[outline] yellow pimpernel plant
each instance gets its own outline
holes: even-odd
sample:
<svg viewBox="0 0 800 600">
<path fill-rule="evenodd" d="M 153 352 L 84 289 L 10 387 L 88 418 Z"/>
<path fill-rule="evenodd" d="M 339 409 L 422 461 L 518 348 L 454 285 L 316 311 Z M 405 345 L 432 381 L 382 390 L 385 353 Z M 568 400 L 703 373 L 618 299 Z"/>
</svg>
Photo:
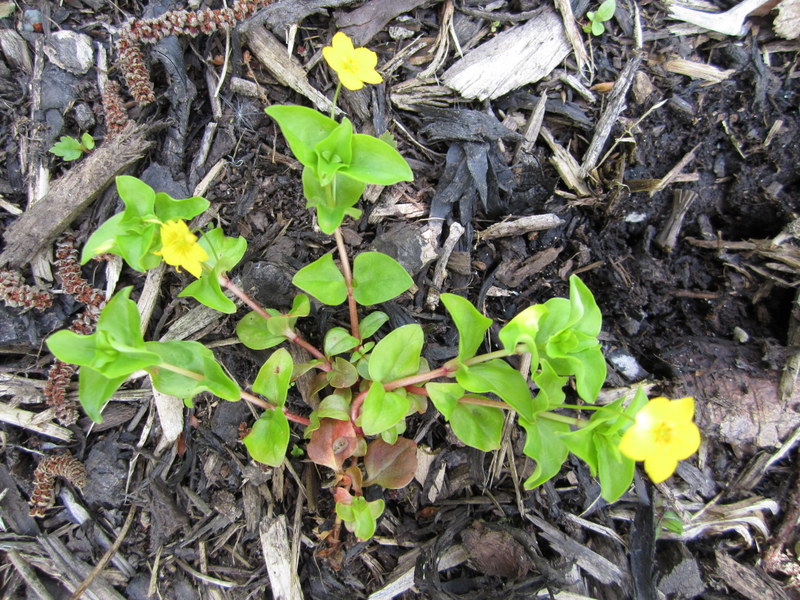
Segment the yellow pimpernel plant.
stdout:
<svg viewBox="0 0 800 600">
<path fill-rule="evenodd" d="M 338 32 L 333 37 L 331 46 L 324 47 L 322 51 L 324 58 L 328 64 L 337 74 L 342 85 L 348 89 L 353 91 L 361 89 L 365 83 L 372 84 L 380 84 L 383 80 L 381 76 L 376 70 L 377 60 L 376 53 L 366 48 L 354 48 L 352 41 L 345 33 Z"/>
<path fill-rule="evenodd" d="M 197 242 L 197 237 L 189 229 L 185 222 L 181 220 L 171 220 L 161 225 L 160 232 L 162 248 L 154 254 L 161 256 L 166 263 L 179 269 L 183 268 L 198 279 L 202 272 L 202 263 L 209 258 L 207 252 Z"/>
<path fill-rule="evenodd" d="M 637 461 L 644 461 L 645 471 L 654 483 L 660 483 L 672 475 L 679 461 L 687 458 L 698 450 L 700 443 L 700 431 L 693 421 L 694 411 L 694 398 L 688 397 L 671 401 L 664 397 L 658 397 L 653 399 L 636 414 L 634 424 L 624 433 L 619 445 L 619 450 L 626 456 Z"/>
</svg>

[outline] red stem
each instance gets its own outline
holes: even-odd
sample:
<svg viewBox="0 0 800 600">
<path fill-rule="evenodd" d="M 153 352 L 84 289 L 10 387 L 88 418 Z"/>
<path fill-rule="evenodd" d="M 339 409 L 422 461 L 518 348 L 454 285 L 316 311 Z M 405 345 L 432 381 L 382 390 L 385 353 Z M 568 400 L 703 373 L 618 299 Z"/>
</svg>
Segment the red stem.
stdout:
<svg viewBox="0 0 800 600">
<path fill-rule="evenodd" d="M 276 410 L 278 407 L 266 401 L 261 398 L 243 390 L 240 390 L 240 397 L 250 403 L 266 410 Z M 287 418 L 289 420 L 305 426 L 309 426 L 310 422 L 308 418 L 292 413 L 285 408 L 282 408 L 283 412 Z"/>
<path fill-rule="evenodd" d="M 325 355 L 315 347 L 304 339 L 292 329 L 286 329 L 282 334 L 291 342 L 305 349 L 313 356 L 323 361 L 323 364 L 319 366 L 320 370 L 327 372 L 332 370 L 332 365 Z M 246 293 L 237 286 L 227 277 L 219 275 L 219 283 L 228 289 L 264 319 L 268 320 L 273 317 Z"/>
</svg>

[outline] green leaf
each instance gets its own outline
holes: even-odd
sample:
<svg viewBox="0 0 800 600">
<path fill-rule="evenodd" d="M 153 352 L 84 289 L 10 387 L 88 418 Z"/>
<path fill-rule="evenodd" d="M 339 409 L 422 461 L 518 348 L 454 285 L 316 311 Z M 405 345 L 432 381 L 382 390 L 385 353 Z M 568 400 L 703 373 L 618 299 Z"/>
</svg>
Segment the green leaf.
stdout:
<svg viewBox="0 0 800 600">
<path fill-rule="evenodd" d="M 597 472 L 601 487 L 601 495 L 608 502 L 616 501 L 630 486 L 633 480 L 635 467 L 635 461 L 621 454 L 618 448 L 620 436 L 597 435 L 596 439 L 598 468 Z"/>
<path fill-rule="evenodd" d="M 600 332 L 602 324 L 602 314 L 596 303 L 594 296 L 585 284 L 575 275 L 570 276 L 570 308 L 569 327 L 574 330 L 591 337 L 596 338 Z"/>
<path fill-rule="evenodd" d="M 267 324 L 269 321 L 254 311 L 252 311 L 243 317 L 236 326 L 236 333 L 242 343 L 249 348 L 259 350 L 273 347 L 283 342 L 286 338 L 281 335 L 275 335 L 271 333 Z M 277 314 L 277 312 L 267 308 L 268 312 Z"/>
<path fill-rule="evenodd" d="M 410 483 L 414 476 L 417 464 L 416 453 L 417 446 L 414 441 L 406 438 L 399 438 L 392 445 L 379 438 L 369 443 L 364 460 L 364 465 L 367 475 L 367 480 L 363 485 L 378 485 L 387 489 L 401 489 Z"/>
<path fill-rule="evenodd" d="M 564 402 L 565 396 L 563 389 L 569 378 L 559 376 L 552 368 L 547 360 L 541 360 L 541 371 L 532 376 L 534 383 L 539 387 L 539 391 L 536 395 L 533 402 L 533 409 L 534 413 L 556 407 Z"/>
<path fill-rule="evenodd" d="M 105 376 L 101 373 L 87 366 L 82 366 L 79 373 L 79 402 L 86 413 L 95 423 L 102 423 L 101 411 L 104 405 L 127 378 L 128 375 L 111 378 Z"/>
<path fill-rule="evenodd" d="M 292 279 L 293 284 L 317 299 L 324 304 L 333 306 L 341 304 L 347 299 L 347 289 L 343 275 L 334 262 L 331 254 L 326 254 L 299 270 Z"/>
<path fill-rule="evenodd" d="M 526 441 L 523 451 L 525 455 L 534 459 L 537 464 L 533 473 L 524 483 L 524 489 L 532 489 L 544 483 L 556 475 L 561 469 L 568 455 L 568 449 L 561 439 L 561 435 L 569 432 L 569 424 L 538 418 L 533 421 L 520 417 L 519 422 L 526 431 Z"/>
<path fill-rule="evenodd" d="M 318 160 L 314 168 L 322 186 L 327 186 L 332 183 L 336 172 L 346 167 L 350 162 L 352 154 L 351 143 L 353 135 L 352 123 L 346 118 L 323 140 L 318 143 L 314 148 Z"/>
<path fill-rule="evenodd" d="M 84 132 L 81 137 L 81 144 L 85 149 L 90 151 L 95 148 L 95 140 L 88 132 Z"/>
<path fill-rule="evenodd" d="M 260 369 L 255 381 L 252 386 L 253 391 L 264 396 L 272 403 L 280 407 L 284 406 L 292 377 L 294 363 L 288 350 L 281 348 L 272 353 Z"/>
<path fill-rule="evenodd" d="M 474 356 L 483 340 L 485 333 L 493 323 L 491 319 L 484 316 L 465 298 L 452 294 L 446 293 L 441 295 L 441 300 L 450 314 L 459 332 L 459 347 L 458 358 L 463 360 Z"/>
<path fill-rule="evenodd" d="M 385 254 L 378 252 L 363 252 L 355 257 L 353 265 L 353 295 L 357 303 L 363 306 L 378 304 L 394 298 L 409 289 L 413 284 L 413 280 L 407 272 L 396 260 Z"/>
<path fill-rule="evenodd" d="M 153 254 L 160 244 L 158 217 L 154 211 L 154 206 L 156 194 L 152 188 L 137 178 L 128 176 L 118 176 L 116 180 L 117 191 L 125 206 L 124 211 L 114 216 L 103 224 L 91 235 L 84 248 L 81 260 L 83 264 L 96 255 L 108 252 L 121 256 L 135 271 L 143 272 L 158 265 L 161 261 L 160 257 Z"/>
<path fill-rule="evenodd" d="M 456 381 L 467 390 L 480 393 L 489 392 L 496 394 L 506 402 L 522 416 L 529 420 L 534 418 L 532 398 L 526 381 L 521 374 L 507 363 L 499 359 L 494 359 L 489 361 L 471 366 L 462 366 L 456 373 Z"/>
<path fill-rule="evenodd" d="M 561 357 L 552 357 L 548 356 L 547 360 L 559 375 L 575 375 L 576 387 L 579 396 L 585 401 L 593 405 L 605 381 L 607 370 L 605 359 L 601 348 L 597 346 L 577 353 Z"/>
<path fill-rule="evenodd" d="M 358 373 L 356 367 L 347 360 L 337 356 L 332 363 L 333 368 L 326 375 L 326 379 L 331 387 L 336 388 L 348 388 L 353 385 L 358 381 Z"/>
<path fill-rule="evenodd" d="M 365 316 L 359 323 L 359 331 L 362 340 L 369 338 L 377 332 L 383 324 L 389 321 L 389 317 L 386 313 L 379 311 L 374 311 Z"/>
<path fill-rule="evenodd" d="M 46 344 L 50 352 L 56 356 L 60 361 L 75 365 L 89 365 L 93 364 L 97 352 L 95 335 L 80 335 L 68 330 L 61 330 L 49 336 L 46 340 Z"/>
<path fill-rule="evenodd" d="M 318 419 L 327 418 L 345 421 L 349 421 L 350 417 L 350 404 L 344 396 L 340 394 L 332 394 L 325 397 L 320 403 L 316 411 Z"/>
<path fill-rule="evenodd" d="M 344 176 L 339 172 L 334 176 L 332 186 L 323 186 L 318 175 L 314 169 L 307 167 L 302 172 L 303 192 L 307 200 L 307 208 L 313 208 L 317 210 L 318 225 L 323 232 L 330 235 L 342 224 L 344 217 L 356 210 L 358 214 L 353 216 L 358 219 L 360 212 L 353 208 L 357 203 L 365 189 L 366 184 Z"/>
<path fill-rule="evenodd" d="M 606 0 L 602 2 L 597 11 L 594 20 L 597 21 L 607 21 L 611 19 L 614 15 L 616 8 L 616 0 Z"/>
<path fill-rule="evenodd" d="M 352 158 L 348 166 L 341 170 L 341 173 L 351 178 L 364 183 L 382 185 L 389 185 L 402 181 L 413 181 L 413 174 L 406 160 L 393 148 L 385 142 L 372 136 L 361 134 L 353 134 L 352 139 Z"/>
<path fill-rule="evenodd" d="M 386 392 L 380 382 L 374 381 L 371 386 L 362 406 L 361 413 L 358 424 L 366 435 L 377 435 L 392 427 L 405 418 L 410 408 L 410 401 L 404 390 Z"/>
<path fill-rule="evenodd" d="M 76 160 L 82 156 L 84 149 L 78 140 L 70 136 L 63 136 L 48 150 L 53 154 L 62 158 L 66 161 Z"/>
<path fill-rule="evenodd" d="M 370 356 L 369 363 L 370 380 L 381 382 L 389 382 L 418 373 L 421 353 L 424 342 L 424 335 L 421 327 L 416 324 L 409 324 L 392 331 L 377 343 Z"/>
<path fill-rule="evenodd" d="M 352 499 L 352 503 L 348 505 L 340 502 L 336 502 L 336 512 L 343 521 L 348 524 L 348 529 L 353 531 L 358 539 L 364 541 L 369 539 L 374 535 L 377 525 L 377 520 L 383 513 L 385 505 L 384 501 L 380 499 L 369 502 L 362 496 L 357 496 Z"/>
<path fill-rule="evenodd" d="M 308 316 L 310 313 L 311 306 L 308 297 L 304 294 L 297 294 L 293 299 L 292 306 L 288 314 L 291 316 L 296 318 Z"/>
<path fill-rule="evenodd" d="M 148 368 L 155 388 L 163 393 L 190 400 L 198 393 L 206 391 L 226 400 L 235 401 L 240 399 L 240 388 L 224 372 L 211 351 L 201 343 L 190 341 L 169 341 L 165 342 L 145 342 L 146 348 L 160 356 L 163 363 L 171 364 L 196 375 L 190 376 L 174 372 L 158 366 Z"/>
<path fill-rule="evenodd" d="M 465 390 L 458 383 L 439 383 L 433 382 L 426 385 L 431 400 L 442 415 L 449 421 L 454 434 L 463 442 L 470 446 L 486 452 L 499 448 L 505 418 L 502 409 L 458 402 L 465 394 Z"/>
<path fill-rule="evenodd" d="M 210 207 L 210 202 L 203 197 L 195 196 L 184 199 L 175 199 L 163 192 L 160 192 L 155 195 L 154 207 L 155 213 L 162 222 L 166 222 L 172 220 L 189 220 L 202 213 Z"/>
<path fill-rule="evenodd" d="M 602 35 L 605 31 L 605 27 L 603 23 L 598 20 L 594 20 L 591 24 L 591 31 L 594 36 L 598 36 Z"/>
<path fill-rule="evenodd" d="M 227 314 L 234 314 L 237 309 L 235 303 L 226 296 L 221 287 L 219 276 L 231 269 L 242 259 L 247 248 L 247 241 L 241 237 L 234 238 L 226 236 L 221 228 L 216 228 L 204 234 L 198 241 L 199 245 L 204 248 L 209 255 L 209 259 L 205 261 L 208 271 L 204 270 L 201 277 L 190 284 L 179 293 L 179 297 L 192 297 L 206 306 Z"/>
<path fill-rule="evenodd" d="M 275 467 L 282 465 L 288 447 L 290 432 L 289 424 L 285 414 L 278 408 L 277 410 L 265 411 L 261 417 L 255 422 L 250 432 L 243 440 L 251 457 L 258 462 Z"/>
<path fill-rule="evenodd" d="M 325 355 L 329 357 L 351 350 L 359 345 L 360 341 L 356 338 L 350 335 L 348 331 L 341 327 L 333 327 L 325 335 L 323 343 L 323 351 Z"/>
<path fill-rule="evenodd" d="M 540 322 L 547 314 L 547 310 L 544 305 L 534 305 L 525 309 L 513 318 L 499 331 L 498 336 L 507 352 L 518 352 L 517 346 L 521 345 L 521 352 L 526 352 L 532 354 L 532 364 L 536 365 L 538 361 L 538 352 L 536 342 Z"/>
<path fill-rule="evenodd" d="M 565 444 L 569 451 L 585 462 L 589 467 L 592 475 L 596 476 L 598 470 L 597 449 L 595 431 L 593 428 L 584 427 L 580 429 L 566 433 L 561 436 L 561 440 Z"/>
<path fill-rule="evenodd" d="M 265 109 L 265 112 L 277 122 L 285 138 L 296 158 L 305 166 L 315 167 L 317 158 L 314 149 L 316 145 L 327 137 L 339 124 L 335 121 L 315 110 L 300 106 L 274 105 Z"/>
</svg>

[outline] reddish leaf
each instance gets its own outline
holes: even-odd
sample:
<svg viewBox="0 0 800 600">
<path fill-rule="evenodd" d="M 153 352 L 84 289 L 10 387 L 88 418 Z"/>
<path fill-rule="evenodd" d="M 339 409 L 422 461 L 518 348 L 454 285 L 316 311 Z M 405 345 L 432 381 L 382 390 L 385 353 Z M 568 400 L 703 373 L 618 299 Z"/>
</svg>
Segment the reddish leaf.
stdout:
<svg viewBox="0 0 800 600">
<path fill-rule="evenodd" d="M 416 456 L 416 445 L 412 440 L 400 437 L 394 444 L 389 444 L 379 438 L 370 443 L 364 461 L 368 477 L 364 485 L 377 484 L 389 489 L 398 489 L 407 486 L 413 478 L 417 463 Z"/>
<path fill-rule="evenodd" d="M 354 429 L 350 421 L 344 421 L 327 418 L 322 418 L 319 427 L 311 435 L 311 440 L 307 448 L 307 452 L 310 459 L 317 464 L 326 466 L 338 472 L 342 470 L 343 461 L 352 456 L 357 447 L 358 440 Z"/>
</svg>

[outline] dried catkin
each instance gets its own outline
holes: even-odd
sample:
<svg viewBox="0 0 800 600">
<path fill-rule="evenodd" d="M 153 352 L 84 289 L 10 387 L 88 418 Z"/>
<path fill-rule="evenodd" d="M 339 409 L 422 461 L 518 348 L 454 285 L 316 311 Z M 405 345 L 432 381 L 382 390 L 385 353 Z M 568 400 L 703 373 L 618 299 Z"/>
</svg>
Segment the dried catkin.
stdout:
<svg viewBox="0 0 800 600">
<path fill-rule="evenodd" d="M 22 276 L 18 272 L 2 269 L 0 269 L 0 297 L 8 307 L 17 307 L 34 308 L 41 311 L 52 306 L 52 294 L 45 290 L 26 284 Z"/>
<path fill-rule="evenodd" d="M 67 235 L 56 242 L 55 262 L 56 274 L 61 280 L 64 291 L 86 305 L 86 309 L 74 318 L 69 327 L 71 331 L 83 335 L 89 335 L 93 333 L 101 310 L 105 303 L 105 298 L 102 292 L 96 290 L 83 278 L 78 260 L 78 254 L 73 236 Z M 43 392 L 47 405 L 53 407 L 57 420 L 64 425 L 70 425 L 76 422 L 78 417 L 77 405 L 66 394 L 71 379 L 76 370 L 75 366 L 56 360 L 50 368 Z"/>
<path fill-rule="evenodd" d="M 102 96 L 102 104 L 106 120 L 106 127 L 107 131 L 106 140 L 110 140 L 124 129 L 130 121 L 122 99 L 120 94 L 121 88 L 120 84 L 115 81 L 108 81 L 105 86 Z"/>
<path fill-rule="evenodd" d="M 155 95 L 148 68 L 143 55 L 142 44 L 153 44 L 169 36 L 178 35 L 188 35 L 194 37 L 201 34 L 210 34 L 222 29 L 231 29 L 238 22 L 250 17 L 260 8 L 269 4 L 273 0 L 236 0 L 232 8 L 202 9 L 196 11 L 176 10 L 167 12 L 155 18 L 131 20 L 121 27 L 117 47 L 119 54 L 118 65 L 123 73 L 131 94 L 139 104 L 144 105 L 154 101 Z"/>
<path fill-rule="evenodd" d="M 46 510 L 54 506 L 54 487 L 55 477 L 61 477 L 68 481 L 81 490 L 86 485 L 87 476 L 85 467 L 80 461 L 69 455 L 45 457 L 39 464 L 34 472 L 33 488 L 30 500 L 30 517 L 44 517 Z"/>
</svg>

